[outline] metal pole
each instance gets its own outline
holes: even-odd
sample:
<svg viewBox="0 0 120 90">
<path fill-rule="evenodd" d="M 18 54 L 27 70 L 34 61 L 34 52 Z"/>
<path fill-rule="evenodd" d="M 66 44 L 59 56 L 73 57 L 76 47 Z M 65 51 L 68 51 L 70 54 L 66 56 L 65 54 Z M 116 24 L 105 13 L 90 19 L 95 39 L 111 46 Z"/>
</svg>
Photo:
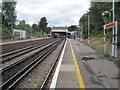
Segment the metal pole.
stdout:
<svg viewBox="0 0 120 90">
<path fill-rule="evenodd" d="M 12 41 L 14 36 L 13 35 L 13 27 L 11 23 L 11 31 L 12 39 Z"/>
<path fill-rule="evenodd" d="M 114 26 L 112 32 L 113 32 L 112 39 L 112 57 L 116 56 L 115 55 L 115 43 L 114 45 L 115 41 L 115 36 L 114 35 L 115 33 Z M 114 23 L 115 13 L 115 1 L 113 0 L 113 21 Z"/>
<path fill-rule="evenodd" d="M 32 37 L 32 28 L 31 30 L 31 39 Z"/>
<path fill-rule="evenodd" d="M 90 16 L 88 14 L 88 47 L 90 44 Z"/>
<path fill-rule="evenodd" d="M 115 58 L 117 58 L 117 36 L 118 32 L 117 21 L 116 22 L 116 27 L 115 40 Z"/>
<path fill-rule="evenodd" d="M 82 44 L 82 31 L 81 29 L 80 36 L 80 41 Z"/>
<path fill-rule="evenodd" d="M 104 27 L 104 56 L 106 53 L 106 33 L 105 24 Z"/>
</svg>

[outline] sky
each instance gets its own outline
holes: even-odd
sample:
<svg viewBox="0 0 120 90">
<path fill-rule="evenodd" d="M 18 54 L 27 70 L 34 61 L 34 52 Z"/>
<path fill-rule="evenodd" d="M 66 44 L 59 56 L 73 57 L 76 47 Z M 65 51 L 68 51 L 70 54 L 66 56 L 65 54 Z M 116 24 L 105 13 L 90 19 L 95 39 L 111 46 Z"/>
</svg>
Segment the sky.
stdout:
<svg viewBox="0 0 120 90">
<path fill-rule="evenodd" d="M 26 22 L 27 23 L 31 25 L 35 23 L 38 24 L 38 22 L 42 17 L 46 17 L 47 18 L 48 26 L 52 27 L 63 26 L 78 25 L 79 23 L 79 21 L 80 17 L 88 11 L 90 6 L 90 0 L 17 0 L 16 10 L 17 12 L 17 20 L 25 20 Z"/>
</svg>

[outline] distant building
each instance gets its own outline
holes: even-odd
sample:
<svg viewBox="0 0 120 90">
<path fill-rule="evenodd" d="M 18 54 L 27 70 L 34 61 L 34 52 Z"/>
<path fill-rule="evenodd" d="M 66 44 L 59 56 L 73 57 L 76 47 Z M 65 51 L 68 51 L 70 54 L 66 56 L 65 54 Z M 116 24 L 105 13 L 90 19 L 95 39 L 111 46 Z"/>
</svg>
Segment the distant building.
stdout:
<svg viewBox="0 0 120 90">
<path fill-rule="evenodd" d="M 61 37 L 66 36 L 68 31 L 67 27 L 53 27 L 51 31 L 51 37 Z"/>
<path fill-rule="evenodd" d="M 76 37 L 76 33 L 78 32 L 74 31 L 68 31 L 67 33 L 67 37 L 71 39 L 75 39 Z"/>
<path fill-rule="evenodd" d="M 13 35 L 15 39 L 26 39 L 26 31 L 22 30 L 13 29 Z"/>
</svg>

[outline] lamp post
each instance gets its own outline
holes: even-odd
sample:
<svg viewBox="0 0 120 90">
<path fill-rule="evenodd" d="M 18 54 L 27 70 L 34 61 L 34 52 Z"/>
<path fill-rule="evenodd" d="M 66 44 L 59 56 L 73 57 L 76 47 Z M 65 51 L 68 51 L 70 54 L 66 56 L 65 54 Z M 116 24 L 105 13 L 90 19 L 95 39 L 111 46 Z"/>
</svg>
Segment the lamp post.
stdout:
<svg viewBox="0 0 120 90">
<path fill-rule="evenodd" d="M 104 28 L 104 56 L 106 53 L 106 30 Z M 103 19 L 105 24 L 106 24 L 106 20 L 103 18 L 105 17 L 105 13 L 107 13 L 108 12 L 106 11 L 102 13 Z"/>
<path fill-rule="evenodd" d="M 32 28 L 31 30 L 31 39 L 32 37 Z"/>
<path fill-rule="evenodd" d="M 80 42 L 82 43 L 83 31 L 83 26 L 81 26 L 80 38 Z"/>
<path fill-rule="evenodd" d="M 88 16 L 88 47 L 90 44 L 90 15 L 86 15 L 84 16 Z"/>
<path fill-rule="evenodd" d="M 113 26 L 112 34 L 113 32 L 112 39 L 112 51 L 111 56 L 114 57 L 115 55 L 115 35 L 114 37 L 115 33 L 115 30 Z M 113 9 L 112 7 L 113 15 L 113 23 L 115 20 L 114 21 L 115 15 L 115 0 L 113 0 Z"/>
<path fill-rule="evenodd" d="M 88 45 L 90 45 L 90 15 L 88 15 Z"/>
</svg>

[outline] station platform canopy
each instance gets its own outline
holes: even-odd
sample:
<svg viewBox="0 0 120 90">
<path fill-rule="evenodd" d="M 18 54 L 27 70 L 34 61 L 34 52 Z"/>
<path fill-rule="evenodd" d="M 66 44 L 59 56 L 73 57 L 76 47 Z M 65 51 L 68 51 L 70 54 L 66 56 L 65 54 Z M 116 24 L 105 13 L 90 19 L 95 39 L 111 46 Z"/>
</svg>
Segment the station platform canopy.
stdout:
<svg viewBox="0 0 120 90">
<path fill-rule="evenodd" d="M 67 27 L 53 27 L 51 31 L 51 33 L 56 33 L 54 32 L 59 33 L 59 32 L 62 33 L 67 33 L 68 31 Z"/>
</svg>

